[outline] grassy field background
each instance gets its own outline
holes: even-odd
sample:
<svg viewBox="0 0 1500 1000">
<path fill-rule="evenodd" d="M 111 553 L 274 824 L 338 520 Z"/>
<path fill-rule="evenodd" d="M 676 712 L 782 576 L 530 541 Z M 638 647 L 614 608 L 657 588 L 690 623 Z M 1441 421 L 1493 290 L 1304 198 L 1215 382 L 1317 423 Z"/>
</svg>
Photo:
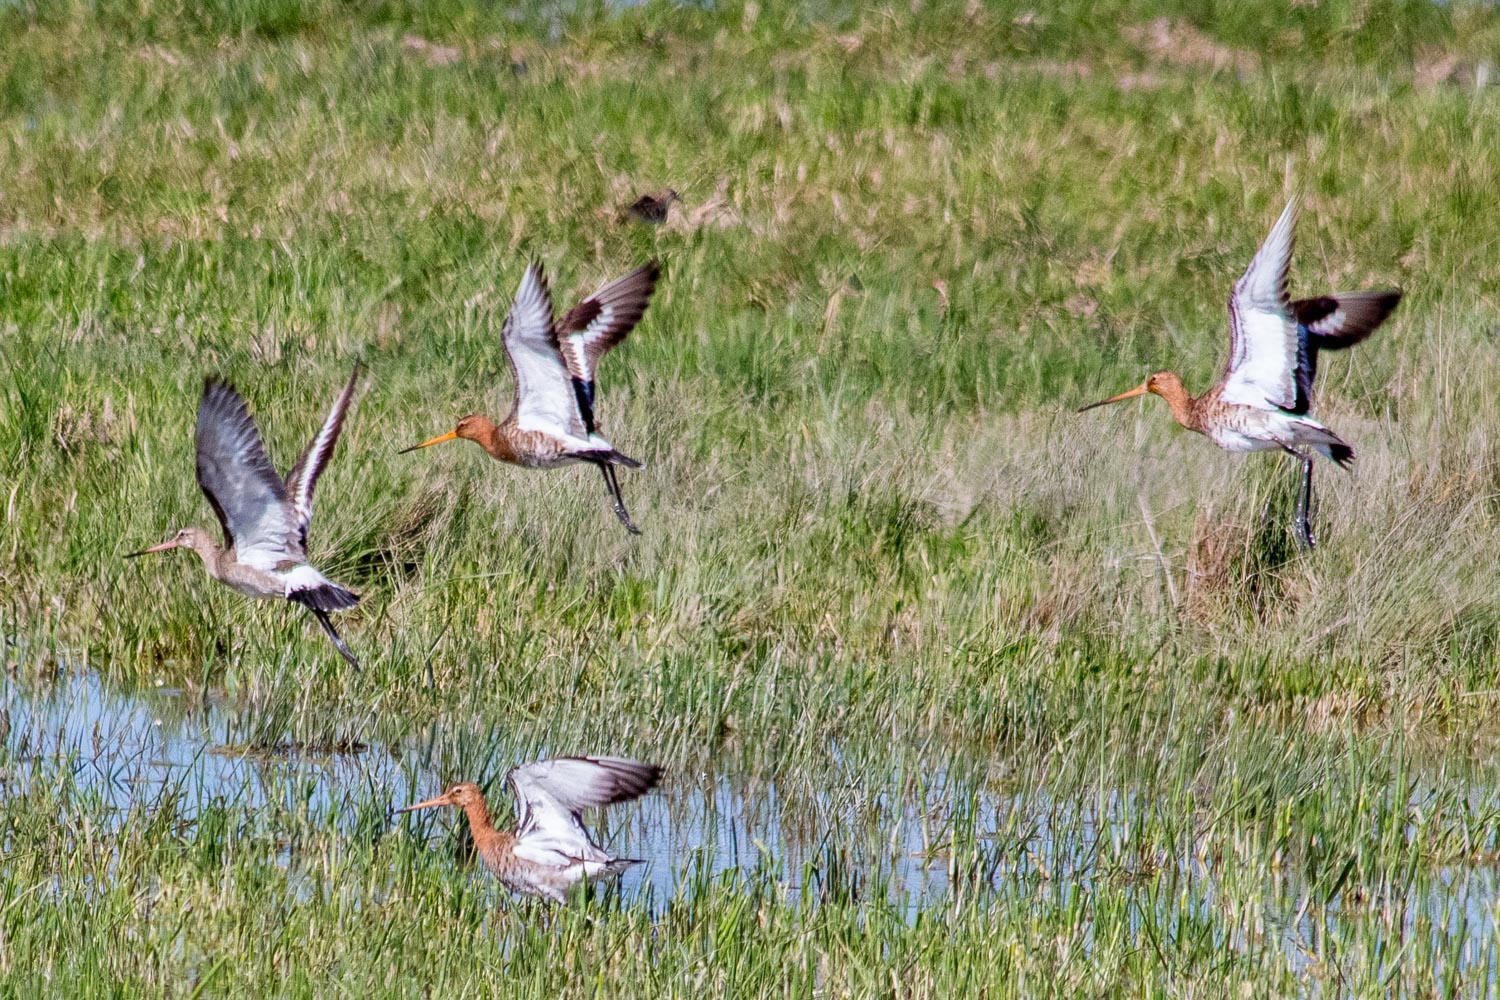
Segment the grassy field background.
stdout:
<svg viewBox="0 0 1500 1000">
<path fill-rule="evenodd" d="M 1415 2 L 954 4 L 547 7 L 279 0 L 203 3 L 0 4 L 0 589 L 8 678 L 0 819 L 0 976 L 21 991 L 179 994 L 503 992 L 540 996 L 1481 995 L 1496 985 L 1500 536 L 1499 188 L 1500 16 L 1488 5 Z M 444 848 L 457 840 L 385 815 L 443 779 L 493 778 L 533 753 L 625 752 L 667 764 L 669 806 L 727 784 L 752 801 L 769 789 L 803 827 L 803 870 L 684 868 L 672 900 L 627 893 L 551 911 L 516 906 Z M 1288 536 L 1294 466 L 1275 456 L 1232 457 L 1174 426 L 1159 400 L 1076 416 L 1073 410 L 1171 366 L 1201 391 L 1223 365 L 1229 288 L 1291 192 L 1304 196 L 1293 294 L 1397 284 L 1407 298 L 1372 342 L 1325 362 L 1319 415 L 1360 453 L 1353 473 L 1320 467 L 1319 550 L 1299 554 Z M 192 480 L 192 423 L 202 378 L 218 372 L 243 388 L 280 468 L 292 462 L 357 358 L 369 375 L 320 494 L 311 554 L 365 600 L 339 624 L 367 669 L 353 674 L 297 609 L 245 605 L 184 556 L 125 562 L 120 556 L 212 516 Z M 610 438 L 648 466 L 621 479 L 643 537 L 622 532 L 591 469 L 532 475 L 493 464 L 468 444 L 396 456 L 474 410 L 502 417 L 511 396 L 497 331 L 525 263 L 535 256 L 566 301 L 652 256 L 666 273 L 642 327 L 603 365 L 601 416 Z M 59 739 L 25 706 L 87 673 L 121 697 L 161 683 L 218 712 L 221 743 L 432 746 L 428 788 L 354 781 L 297 797 L 327 776 L 294 760 L 268 772 L 277 809 L 207 784 L 132 782 L 150 762 L 100 769 L 101 741 Z M 932 818 L 931 861 L 967 887 L 914 914 L 871 879 L 906 813 Z M 621 221 L 620 206 L 666 185 L 684 198 L 660 229 Z"/>
</svg>

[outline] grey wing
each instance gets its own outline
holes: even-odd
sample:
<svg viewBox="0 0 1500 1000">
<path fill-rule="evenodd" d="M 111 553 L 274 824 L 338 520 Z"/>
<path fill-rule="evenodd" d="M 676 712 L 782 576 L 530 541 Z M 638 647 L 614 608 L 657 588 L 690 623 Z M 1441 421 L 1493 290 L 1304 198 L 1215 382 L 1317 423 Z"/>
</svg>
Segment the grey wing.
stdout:
<svg viewBox="0 0 1500 1000">
<path fill-rule="evenodd" d="M 1295 403 L 1295 372 L 1299 349 L 1297 325 L 1287 290 L 1288 274 L 1294 242 L 1297 200 L 1290 200 L 1277 222 L 1234 287 L 1229 300 L 1231 355 L 1225 372 L 1221 397 L 1229 402 L 1260 407 L 1271 405 L 1289 410 Z"/>
<path fill-rule="evenodd" d="M 566 437 L 582 437 L 586 433 L 555 335 L 550 294 L 541 265 L 533 262 L 527 268 L 503 327 L 502 338 L 515 380 L 514 416 L 520 428 Z"/>
<path fill-rule="evenodd" d="M 229 384 L 212 378 L 206 382 L 198 411 L 195 436 L 197 481 L 218 516 L 225 533 L 226 542 L 234 547 L 238 562 L 268 570 L 290 559 L 301 563 L 305 558 L 284 483 L 266 457 L 261 437 L 240 394 Z"/>
<path fill-rule="evenodd" d="M 545 857 L 565 857 L 571 860 L 607 861 L 610 857 L 595 844 L 583 825 L 581 814 L 584 809 L 632 800 L 647 792 L 660 779 L 662 768 L 617 757 L 559 757 L 514 768 L 506 777 L 516 795 L 518 816 L 517 852 L 538 861 Z"/>
<path fill-rule="evenodd" d="M 309 525 L 313 510 L 313 496 L 316 483 L 331 458 L 354 394 L 360 372 L 360 365 L 356 363 L 351 377 L 330 410 L 323 425 L 289 472 L 285 481 L 285 488 L 295 518 L 301 545 L 306 548 Z"/>
</svg>

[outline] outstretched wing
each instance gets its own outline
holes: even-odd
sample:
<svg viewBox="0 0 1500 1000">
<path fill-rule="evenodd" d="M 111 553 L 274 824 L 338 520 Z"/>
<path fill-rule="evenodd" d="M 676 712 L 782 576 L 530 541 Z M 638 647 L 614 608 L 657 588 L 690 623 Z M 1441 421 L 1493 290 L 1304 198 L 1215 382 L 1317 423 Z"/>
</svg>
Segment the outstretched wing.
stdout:
<svg viewBox="0 0 1500 1000">
<path fill-rule="evenodd" d="M 267 459 L 259 433 L 242 397 L 227 383 L 212 378 L 207 381 L 199 404 L 195 437 L 197 480 L 223 526 L 226 542 L 234 547 L 237 562 L 268 570 L 289 559 L 301 562 L 305 557 L 283 481 Z"/>
<path fill-rule="evenodd" d="M 1298 332 L 1287 289 L 1288 273 L 1294 240 L 1297 203 L 1295 198 L 1290 201 L 1241 278 L 1235 284 L 1229 302 L 1231 337 L 1231 356 L 1224 376 L 1221 397 L 1227 402 L 1259 407 L 1272 406 L 1290 410 L 1296 403 L 1295 371 L 1298 359 Z"/>
<path fill-rule="evenodd" d="M 593 410 L 594 392 L 593 387 L 600 358 L 624 339 L 643 316 L 660 275 L 659 265 L 653 261 L 607 284 L 571 309 L 557 325 L 558 344 L 578 399 L 578 404 L 587 432 L 592 434 L 595 429 Z"/>
<path fill-rule="evenodd" d="M 285 490 L 291 504 L 299 534 L 299 541 L 305 550 L 308 530 L 313 510 L 313 493 L 318 479 L 330 460 L 355 390 L 361 367 L 356 362 L 351 377 L 331 408 L 323 425 L 289 472 L 285 481 Z"/>
<path fill-rule="evenodd" d="M 653 787 L 661 776 L 662 768 L 616 757 L 559 757 L 513 768 L 506 777 L 517 797 L 517 855 L 555 865 L 579 860 L 608 861 L 610 857 L 593 842 L 582 822 L 581 810 L 635 799 Z"/>
<path fill-rule="evenodd" d="M 541 264 L 534 262 L 528 266 L 502 330 L 502 337 L 515 380 L 514 416 L 520 428 L 561 436 L 582 437 L 586 432 L 559 348 L 554 328 L 550 294 Z"/>
<path fill-rule="evenodd" d="M 1307 414 L 1311 408 L 1311 395 L 1316 376 L 1318 351 L 1323 350 L 1341 350 L 1362 342 L 1392 313 L 1402 297 L 1402 291 L 1388 290 L 1333 293 L 1322 297 L 1293 301 L 1291 306 L 1299 327 L 1299 353 L 1296 373 L 1297 397 L 1292 414 Z"/>
</svg>

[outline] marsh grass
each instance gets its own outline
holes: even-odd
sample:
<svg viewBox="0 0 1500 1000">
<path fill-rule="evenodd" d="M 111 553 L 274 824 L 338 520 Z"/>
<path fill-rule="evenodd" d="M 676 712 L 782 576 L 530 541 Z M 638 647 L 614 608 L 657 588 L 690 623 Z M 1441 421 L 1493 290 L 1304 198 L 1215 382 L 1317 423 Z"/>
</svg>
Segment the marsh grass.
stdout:
<svg viewBox="0 0 1500 1000">
<path fill-rule="evenodd" d="M 506 988 L 523 995 L 889 995 L 1481 993 L 1493 982 L 1494 692 L 1500 688 L 1495 400 L 1500 397 L 1490 192 L 1498 189 L 1496 96 L 1477 82 L 1500 41 L 1491 7 L 1432 3 L 927 5 L 851 13 L 818 5 L 537 9 L 265 0 L 250 4 L 20 4 L 0 10 L 0 616 L 14 693 L 89 670 L 126 693 L 161 682 L 225 707 L 203 746 L 434 742 L 431 778 L 498 778 L 530 753 L 631 752 L 669 765 L 668 806 L 724 775 L 753 811 L 771 786 L 800 829 L 724 868 L 685 842 L 671 881 L 552 912 L 516 905 L 384 811 L 412 789 L 262 769 L 295 809 L 200 789 L 144 791 L 125 806 L 100 792 L 92 744 L 38 752 L 6 733 L 1 973 L 60 992 L 395 993 Z M 1158 402 L 1072 413 L 1169 365 L 1201 389 L 1223 363 L 1225 294 L 1291 189 L 1304 194 L 1294 292 L 1399 284 L 1408 295 L 1388 328 L 1324 366 L 1319 414 L 1360 451 L 1354 473 L 1319 467 L 1318 551 L 1291 548 L 1292 462 L 1230 456 L 1175 428 Z M 211 514 L 191 478 L 192 421 L 202 377 L 218 372 L 245 390 L 280 467 L 294 459 L 356 358 L 369 375 L 319 496 L 313 556 L 366 599 L 340 623 L 366 670 L 351 674 L 297 609 L 246 605 L 185 558 L 119 559 Z M 498 328 L 525 260 L 537 256 L 566 300 L 651 255 L 667 272 L 644 325 L 604 366 L 601 415 L 613 440 L 648 465 L 623 483 L 644 537 L 625 537 L 589 469 L 533 476 L 495 466 L 466 445 L 396 456 L 465 414 L 509 405 Z M 885 893 L 896 801 L 923 815 L 949 890 L 914 907 Z M 619 207 L 666 184 L 684 195 L 663 227 L 622 224 Z"/>
</svg>

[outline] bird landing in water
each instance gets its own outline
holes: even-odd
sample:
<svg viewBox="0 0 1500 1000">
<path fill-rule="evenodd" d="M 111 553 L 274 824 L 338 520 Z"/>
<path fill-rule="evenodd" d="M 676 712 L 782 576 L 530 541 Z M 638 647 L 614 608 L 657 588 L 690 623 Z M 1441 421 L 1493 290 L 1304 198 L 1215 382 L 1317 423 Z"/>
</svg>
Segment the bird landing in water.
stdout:
<svg viewBox="0 0 1500 1000">
<path fill-rule="evenodd" d="M 582 810 L 630 801 L 648 792 L 661 779 L 661 767 L 615 757 L 556 757 L 511 769 L 506 778 L 516 797 L 517 825 L 513 832 L 495 829 L 483 793 L 473 781 L 455 784 L 439 796 L 397 811 L 402 813 L 453 805 L 465 811 L 478 853 L 490 871 L 511 891 L 561 902 L 569 889 L 583 881 L 614 877 L 641 861 L 612 855 L 596 844 L 582 823 Z"/>
<path fill-rule="evenodd" d="M 1220 448 L 1235 452 L 1283 450 L 1302 462 L 1302 478 L 1294 524 L 1297 540 L 1309 550 L 1316 544 L 1311 525 L 1313 452 L 1347 468 L 1353 463 L 1354 449 L 1310 414 L 1319 351 L 1346 349 L 1366 339 L 1393 312 L 1402 295 L 1400 290 L 1338 292 L 1311 299 L 1291 300 L 1288 293 L 1288 274 L 1293 247 L 1297 205 L 1295 197 L 1288 204 L 1241 278 L 1235 284 L 1229 299 L 1230 357 L 1219 380 L 1200 397 L 1190 395 L 1175 372 L 1159 371 L 1135 388 L 1082 408 L 1079 412 L 1147 394 L 1164 397 L 1179 425 L 1210 437 Z"/>
</svg>

